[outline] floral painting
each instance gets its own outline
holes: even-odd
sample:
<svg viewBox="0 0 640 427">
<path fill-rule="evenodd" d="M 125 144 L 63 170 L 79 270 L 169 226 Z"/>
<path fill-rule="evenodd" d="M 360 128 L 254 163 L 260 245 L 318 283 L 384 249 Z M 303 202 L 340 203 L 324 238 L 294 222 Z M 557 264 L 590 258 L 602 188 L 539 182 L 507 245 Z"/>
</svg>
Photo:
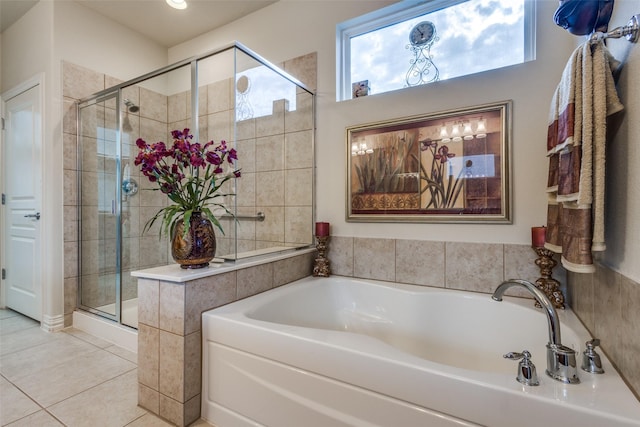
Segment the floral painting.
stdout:
<svg viewBox="0 0 640 427">
<path fill-rule="evenodd" d="M 399 119 L 379 123 L 354 126 L 347 129 L 348 168 L 347 179 L 347 219 L 353 221 L 475 222 L 486 221 L 510 223 L 509 189 L 510 101 L 500 103 Z"/>
</svg>

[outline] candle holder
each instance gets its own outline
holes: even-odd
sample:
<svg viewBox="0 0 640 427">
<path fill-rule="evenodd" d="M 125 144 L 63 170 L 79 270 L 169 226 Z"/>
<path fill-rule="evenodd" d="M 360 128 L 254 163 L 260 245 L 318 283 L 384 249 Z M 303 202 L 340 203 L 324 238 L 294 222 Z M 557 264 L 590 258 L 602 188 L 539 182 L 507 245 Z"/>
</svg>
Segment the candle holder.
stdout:
<svg viewBox="0 0 640 427">
<path fill-rule="evenodd" d="M 329 277 L 331 273 L 330 268 L 330 263 L 326 256 L 327 247 L 327 243 L 329 239 L 329 236 L 316 236 L 317 242 L 316 247 L 318 251 L 318 255 L 315 259 L 313 270 L 313 276 L 318 277 Z"/>
<path fill-rule="evenodd" d="M 538 288 L 544 292 L 556 309 L 565 309 L 564 296 L 560 288 L 560 283 L 551 277 L 553 268 L 558 264 L 553 258 L 554 252 L 551 251 L 543 247 L 532 247 L 538 257 L 535 261 L 535 263 L 540 269 L 540 273 L 542 277 L 538 278 L 535 283 Z M 542 306 L 536 301 L 535 306 L 539 308 Z"/>
</svg>

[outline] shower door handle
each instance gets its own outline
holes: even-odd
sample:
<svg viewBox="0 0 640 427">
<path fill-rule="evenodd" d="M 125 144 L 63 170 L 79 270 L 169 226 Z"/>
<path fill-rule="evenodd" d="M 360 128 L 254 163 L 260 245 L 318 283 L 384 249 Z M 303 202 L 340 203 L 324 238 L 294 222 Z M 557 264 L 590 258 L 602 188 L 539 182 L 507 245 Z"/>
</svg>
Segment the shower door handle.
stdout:
<svg viewBox="0 0 640 427">
<path fill-rule="evenodd" d="M 40 212 L 35 213 L 37 214 L 32 214 L 24 215 L 25 218 L 35 218 L 37 220 L 41 219 L 40 218 Z"/>
</svg>

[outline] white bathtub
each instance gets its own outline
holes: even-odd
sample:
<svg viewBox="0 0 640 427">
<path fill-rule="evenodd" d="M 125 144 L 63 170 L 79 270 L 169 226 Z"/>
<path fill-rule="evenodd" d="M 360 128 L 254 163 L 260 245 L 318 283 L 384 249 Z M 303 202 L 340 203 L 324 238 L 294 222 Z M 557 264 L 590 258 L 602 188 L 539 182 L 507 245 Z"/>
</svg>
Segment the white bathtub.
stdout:
<svg viewBox="0 0 640 427">
<path fill-rule="evenodd" d="M 405 427 L 422 426 L 602 426 L 640 426 L 640 405 L 601 351 L 604 375 L 589 374 L 579 369 L 580 384 L 570 385 L 553 380 L 545 374 L 548 327 L 543 311 L 533 308 L 533 300 L 508 298 L 496 303 L 489 295 L 355 279 L 334 276 L 330 278 L 307 278 L 203 314 L 203 375 L 202 416 L 218 427 L 251 426 L 296 427 L 373 426 Z M 562 343 L 578 351 L 578 366 L 585 342 L 591 338 L 571 311 L 560 312 Z M 540 382 L 537 387 L 523 385 L 516 381 L 517 361 L 503 359 L 503 353 L 526 350 L 532 353 Z M 598 337 L 605 343 L 609 337 Z"/>
</svg>

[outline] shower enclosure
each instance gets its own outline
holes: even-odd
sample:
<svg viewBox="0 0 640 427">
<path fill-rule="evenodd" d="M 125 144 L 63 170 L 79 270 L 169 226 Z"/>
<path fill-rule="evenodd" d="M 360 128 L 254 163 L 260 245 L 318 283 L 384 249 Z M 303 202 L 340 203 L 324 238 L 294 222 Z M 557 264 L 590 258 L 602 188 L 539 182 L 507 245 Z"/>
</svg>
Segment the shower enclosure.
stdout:
<svg viewBox="0 0 640 427">
<path fill-rule="evenodd" d="M 224 235 L 216 229 L 217 259 L 235 261 L 242 258 L 312 245 L 313 202 L 314 96 L 303 84 L 237 42 L 217 51 L 177 63 L 102 91 L 78 102 L 78 216 L 80 224 L 78 307 L 131 327 L 137 327 L 137 281 L 129 275 L 131 271 L 173 263 L 169 237 L 159 237 L 159 222 L 143 234 L 146 222 L 170 201 L 133 164 L 137 154 L 136 139 L 141 138 L 150 143 L 160 141 L 171 144 L 171 130 L 189 128 L 196 141 L 224 140 L 237 150 L 242 177 L 231 182 L 225 205 L 236 217 L 221 217 Z"/>
</svg>

